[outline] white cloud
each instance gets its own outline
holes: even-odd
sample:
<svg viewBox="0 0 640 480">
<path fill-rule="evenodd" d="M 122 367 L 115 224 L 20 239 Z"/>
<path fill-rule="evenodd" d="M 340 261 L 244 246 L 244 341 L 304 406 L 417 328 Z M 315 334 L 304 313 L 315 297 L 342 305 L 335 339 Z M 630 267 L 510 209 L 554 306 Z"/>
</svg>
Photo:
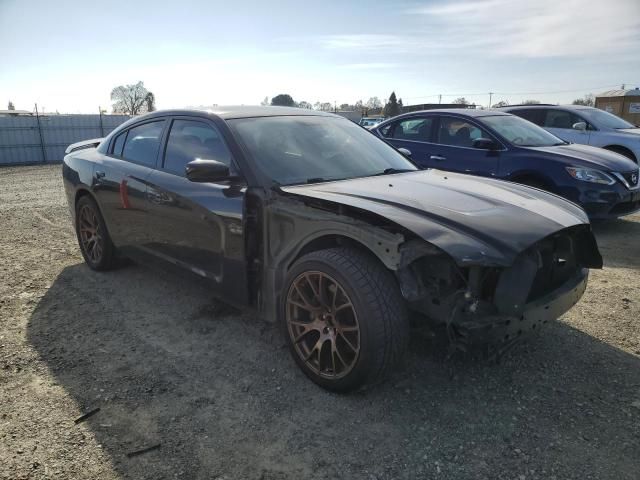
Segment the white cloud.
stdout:
<svg viewBox="0 0 640 480">
<path fill-rule="evenodd" d="M 409 14 L 422 16 L 423 30 L 425 36 L 437 35 L 438 40 L 448 48 L 462 47 L 490 56 L 517 56 L 530 58 L 551 57 L 584 57 L 591 58 L 608 54 L 622 54 L 640 44 L 640 2 L 636 0 L 593 1 L 575 0 L 544 0 L 521 2 L 506 0 L 467 0 L 451 3 L 444 3 L 408 10 Z"/>
</svg>

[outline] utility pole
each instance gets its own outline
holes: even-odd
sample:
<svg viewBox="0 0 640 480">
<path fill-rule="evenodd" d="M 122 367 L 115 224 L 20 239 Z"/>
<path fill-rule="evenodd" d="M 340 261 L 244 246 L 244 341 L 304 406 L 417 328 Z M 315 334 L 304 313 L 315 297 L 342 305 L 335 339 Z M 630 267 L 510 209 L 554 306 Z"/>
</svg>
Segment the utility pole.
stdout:
<svg viewBox="0 0 640 480">
<path fill-rule="evenodd" d="M 438 95 L 439 101 L 438 99 L 438 104 L 441 104 L 441 100 L 442 96 L 441 94 Z"/>
<path fill-rule="evenodd" d="M 492 102 L 492 98 L 493 92 L 489 92 L 489 104 L 488 108 L 491 108 Z"/>
<path fill-rule="evenodd" d="M 43 163 L 46 163 L 46 154 L 45 149 L 42 132 L 39 116 L 38 107 L 36 102 L 35 107 L 35 108 L 37 123 L 40 141 L 41 152 L 42 154 L 42 159 Z"/>
</svg>

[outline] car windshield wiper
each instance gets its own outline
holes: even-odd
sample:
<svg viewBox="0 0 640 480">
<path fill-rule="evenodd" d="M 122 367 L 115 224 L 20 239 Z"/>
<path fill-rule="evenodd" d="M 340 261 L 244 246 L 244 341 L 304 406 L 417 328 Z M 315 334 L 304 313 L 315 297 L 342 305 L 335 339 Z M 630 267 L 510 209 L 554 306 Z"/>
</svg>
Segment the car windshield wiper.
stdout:
<svg viewBox="0 0 640 480">
<path fill-rule="evenodd" d="M 419 170 L 407 169 L 388 168 L 380 172 L 376 173 L 371 176 L 375 176 L 387 175 L 391 174 L 402 173 L 408 172 L 417 171 Z"/>
</svg>

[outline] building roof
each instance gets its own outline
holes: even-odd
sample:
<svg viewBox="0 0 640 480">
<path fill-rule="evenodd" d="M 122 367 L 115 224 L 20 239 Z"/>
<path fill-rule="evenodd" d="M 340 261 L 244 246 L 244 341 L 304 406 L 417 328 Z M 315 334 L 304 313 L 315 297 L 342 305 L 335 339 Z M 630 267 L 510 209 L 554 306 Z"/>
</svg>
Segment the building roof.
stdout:
<svg viewBox="0 0 640 480">
<path fill-rule="evenodd" d="M 632 96 L 640 96 L 640 88 L 638 87 L 632 89 L 622 89 L 610 90 L 596 95 L 596 97 L 609 97 Z"/>
<path fill-rule="evenodd" d="M 25 110 L 0 110 L 0 115 L 31 115 L 34 113 L 33 112 Z"/>
</svg>

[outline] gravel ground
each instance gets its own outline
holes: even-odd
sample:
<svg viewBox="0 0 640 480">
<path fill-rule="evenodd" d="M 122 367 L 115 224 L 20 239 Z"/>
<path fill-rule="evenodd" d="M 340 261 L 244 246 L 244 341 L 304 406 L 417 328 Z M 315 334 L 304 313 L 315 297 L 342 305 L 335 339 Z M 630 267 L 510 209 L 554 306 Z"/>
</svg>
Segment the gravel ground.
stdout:
<svg viewBox="0 0 640 480">
<path fill-rule="evenodd" d="M 430 335 L 414 334 L 404 369 L 384 385 L 347 397 L 328 393 L 311 384 L 296 368 L 276 328 L 249 313 L 241 313 L 214 301 L 203 284 L 134 265 L 107 274 L 92 273 L 81 261 L 63 195 L 59 166 L 0 168 L 0 478 L 269 479 L 309 478 L 390 479 L 436 478 L 449 479 L 639 479 L 640 471 L 640 215 L 595 226 L 606 267 L 592 273 L 587 292 L 579 304 L 562 319 L 514 350 L 497 365 L 463 358 L 447 362 Z M 159 448 L 130 458 L 127 453 L 160 444 Z M 97 407 L 100 411 L 79 424 L 73 420 Z"/>
</svg>

